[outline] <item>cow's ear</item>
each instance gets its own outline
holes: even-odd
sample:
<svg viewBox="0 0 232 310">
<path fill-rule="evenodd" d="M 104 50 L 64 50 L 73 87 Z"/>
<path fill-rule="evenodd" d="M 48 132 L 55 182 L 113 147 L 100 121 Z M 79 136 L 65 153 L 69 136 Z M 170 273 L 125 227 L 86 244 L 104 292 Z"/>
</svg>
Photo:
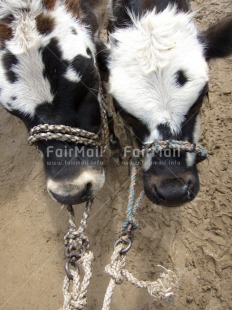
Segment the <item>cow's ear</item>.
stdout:
<svg viewBox="0 0 232 310">
<path fill-rule="evenodd" d="M 97 52 L 97 54 L 96 56 L 98 64 L 100 71 L 107 73 L 108 73 L 108 66 L 107 68 L 108 59 L 110 51 L 109 48 L 102 40 L 98 39 L 97 39 L 95 43 L 96 48 Z"/>
<path fill-rule="evenodd" d="M 205 55 L 207 60 L 213 59 L 216 58 L 222 58 L 228 56 L 232 54 L 232 15 L 229 15 L 211 27 L 200 35 L 201 40 L 204 42 L 205 46 Z"/>
</svg>

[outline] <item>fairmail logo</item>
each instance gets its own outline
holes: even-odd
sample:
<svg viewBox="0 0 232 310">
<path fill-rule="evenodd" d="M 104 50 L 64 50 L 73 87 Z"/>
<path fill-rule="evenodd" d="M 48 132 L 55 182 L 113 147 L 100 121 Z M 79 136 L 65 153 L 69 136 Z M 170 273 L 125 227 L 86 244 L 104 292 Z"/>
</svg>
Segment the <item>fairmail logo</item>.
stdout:
<svg viewBox="0 0 232 310">
<path fill-rule="evenodd" d="M 53 146 L 49 146 L 46 150 L 46 156 L 49 160 L 49 158 L 53 158 L 55 157 L 59 159 L 60 158 L 81 158 L 85 157 L 90 158 L 98 158 L 103 156 L 103 147 L 93 148 L 88 148 L 85 146 L 80 147 L 76 146 L 73 148 L 66 146 L 63 148 L 56 148 Z"/>
</svg>

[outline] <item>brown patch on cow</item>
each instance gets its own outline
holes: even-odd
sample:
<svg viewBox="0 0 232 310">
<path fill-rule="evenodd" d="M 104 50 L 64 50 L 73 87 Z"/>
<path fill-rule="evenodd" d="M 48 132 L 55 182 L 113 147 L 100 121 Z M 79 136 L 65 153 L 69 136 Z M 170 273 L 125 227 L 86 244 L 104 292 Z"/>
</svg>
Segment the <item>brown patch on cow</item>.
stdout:
<svg viewBox="0 0 232 310">
<path fill-rule="evenodd" d="M 56 0 L 42 0 L 42 3 L 45 9 L 49 10 L 53 10 L 56 4 Z"/>
<path fill-rule="evenodd" d="M 66 7 L 67 11 L 71 13 L 75 18 L 79 19 L 80 17 L 80 5 L 79 0 L 66 0 Z"/>
<path fill-rule="evenodd" d="M 46 16 L 42 14 L 40 14 L 40 15 L 36 17 L 36 21 L 37 29 L 41 34 L 46 35 L 50 34 L 53 30 L 55 26 L 55 22 L 54 19 L 48 16 Z"/>
<path fill-rule="evenodd" d="M 12 29 L 5 23 L 1 21 L 0 22 L 0 48 L 3 49 L 5 45 L 5 42 L 9 40 L 13 37 Z"/>
</svg>

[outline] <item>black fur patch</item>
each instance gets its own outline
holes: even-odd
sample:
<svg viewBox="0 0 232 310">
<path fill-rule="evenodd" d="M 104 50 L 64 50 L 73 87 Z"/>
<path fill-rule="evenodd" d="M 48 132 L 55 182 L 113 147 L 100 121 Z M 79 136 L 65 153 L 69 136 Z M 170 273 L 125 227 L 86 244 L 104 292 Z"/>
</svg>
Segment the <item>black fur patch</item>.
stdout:
<svg viewBox="0 0 232 310">
<path fill-rule="evenodd" d="M 136 16 L 143 16 L 146 11 L 150 11 L 156 8 L 156 12 L 160 12 L 164 11 L 167 7 L 168 5 L 172 5 L 176 4 L 178 10 L 181 11 L 188 12 L 189 10 L 189 1 L 187 0 L 124 0 L 126 1 L 120 0 L 114 0 L 113 3 L 113 13 L 116 21 L 109 24 L 109 30 L 110 32 L 114 31 L 114 28 L 124 28 L 130 25 L 131 24 L 131 20 L 127 12 L 126 8 L 128 8 L 135 13 Z"/>
<path fill-rule="evenodd" d="M 159 125 L 158 125 L 157 129 L 162 136 L 162 139 L 165 140 L 169 140 L 172 135 L 169 124 L 161 124 Z"/>
<path fill-rule="evenodd" d="M 66 71 L 68 66 L 68 62 L 62 60 L 62 53 L 60 49 L 58 44 L 58 40 L 54 37 L 47 46 L 42 50 L 41 51 L 42 55 L 42 59 L 45 67 L 43 74 L 45 78 L 47 78 L 51 86 L 52 94 L 56 94 L 58 89 L 61 84 L 61 79 L 63 75 L 64 75 Z"/>
<path fill-rule="evenodd" d="M 14 55 L 9 52 L 3 56 L 2 63 L 4 68 L 6 72 L 6 76 L 9 82 L 12 83 L 16 82 L 18 79 L 17 75 L 16 74 L 13 70 L 13 66 L 17 65 L 18 64 L 18 60 L 15 55 Z"/>
<path fill-rule="evenodd" d="M 178 138 L 182 140 L 188 139 L 192 144 L 193 142 L 193 134 L 194 128 L 196 121 L 197 116 L 199 115 L 200 109 L 203 103 L 205 96 L 207 96 L 208 92 L 208 84 L 206 84 L 200 93 L 197 99 L 188 112 L 188 113 L 186 116 L 185 122 L 183 124 L 181 130 L 181 136 L 179 137 Z"/>
<path fill-rule="evenodd" d="M 206 45 L 205 54 L 207 60 L 209 60 L 215 58 L 220 58 L 228 56 L 232 54 L 232 14 L 217 23 L 206 31 L 201 34 L 200 37 L 200 41 L 201 41 Z"/>
<path fill-rule="evenodd" d="M 76 28 L 71 28 L 71 33 L 75 35 L 77 35 L 78 34 L 76 30 L 74 29 Z"/>
<path fill-rule="evenodd" d="M 107 76 L 109 75 L 109 71 L 107 66 L 107 62 L 110 54 L 110 50 L 107 47 L 102 41 L 103 40 L 98 39 L 95 43 L 97 51 L 97 56 L 96 54 L 98 65 L 101 71 L 107 74 Z"/>
<path fill-rule="evenodd" d="M 87 58 L 83 56 L 79 55 L 75 57 L 71 64 L 72 68 L 81 76 L 81 80 L 88 85 L 91 85 L 94 80 L 98 79 L 97 71 L 94 64 L 93 59 Z"/>
<path fill-rule="evenodd" d="M 89 56 L 93 56 L 92 55 L 91 51 L 88 47 L 86 51 Z"/>
<path fill-rule="evenodd" d="M 185 74 L 182 70 L 181 70 L 177 72 L 176 76 L 176 80 L 179 86 L 184 86 L 187 82 L 188 80 Z"/>
<path fill-rule="evenodd" d="M 135 2 L 140 4 L 139 5 L 140 13 L 148 10 L 151 11 L 156 7 L 156 10 L 158 13 L 161 12 L 166 9 L 168 5 L 174 6 L 173 5 L 175 4 L 180 12 L 181 11 L 187 12 L 189 9 L 189 1 L 187 0 L 138 0 L 131 0 L 131 2 Z"/>
</svg>

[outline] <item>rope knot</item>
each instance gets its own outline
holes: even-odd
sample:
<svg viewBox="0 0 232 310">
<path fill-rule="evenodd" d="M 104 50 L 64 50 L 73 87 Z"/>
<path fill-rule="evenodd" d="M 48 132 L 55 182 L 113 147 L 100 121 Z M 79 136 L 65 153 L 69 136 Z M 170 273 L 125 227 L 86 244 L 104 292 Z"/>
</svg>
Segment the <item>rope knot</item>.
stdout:
<svg viewBox="0 0 232 310">
<path fill-rule="evenodd" d="M 131 242 L 130 240 L 125 238 L 126 239 L 119 239 L 115 244 L 115 249 L 113 254 L 111 258 L 111 264 L 107 265 L 105 268 L 105 270 L 110 276 L 115 283 L 119 285 L 123 283 L 124 279 L 123 272 L 122 272 L 126 265 L 126 259 L 124 254 L 128 251 L 128 244 L 129 246 L 129 250 L 131 246 Z"/>
<path fill-rule="evenodd" d="M 87 303 L 87 299 L 84 300 L 75 302 L 76 301 L 71 301 L 72 310 L 73 309 L 80 310 L 84 308 L 84 307 Z"/>
<path fill-rule="evenodd" d="M 77 231 L 73 231 L 75 232 L 69 232 L 65 237 L 65 256 L 68 260 L 68 262 L 75 266 L 77 261 L 78 260 L 82 257 L 89 248 L 89 243 L 88 238 L 83 234 L 81 234 Z"/>
<path fill-rule="evenodd" d="M 121 272 L 121 271 L 113 269 L 115 268 L 110 265 L 107 265 L 105 268 L 106 273 L 114 280 L 115 284 L 119 285 L 123 283 L 124 281 L 124 277 Z"/>
<path fill-rule="evenodd" d="M 129 217 L 129 218 L 125 220 L 123 225 L 119 234 L 119 237 L 123 236 L 126 232 L 126 235 L 128 231 L 130 231 L 134 230 L 138 228 L 138 221 L 133 217 Z"/>
</svg>

